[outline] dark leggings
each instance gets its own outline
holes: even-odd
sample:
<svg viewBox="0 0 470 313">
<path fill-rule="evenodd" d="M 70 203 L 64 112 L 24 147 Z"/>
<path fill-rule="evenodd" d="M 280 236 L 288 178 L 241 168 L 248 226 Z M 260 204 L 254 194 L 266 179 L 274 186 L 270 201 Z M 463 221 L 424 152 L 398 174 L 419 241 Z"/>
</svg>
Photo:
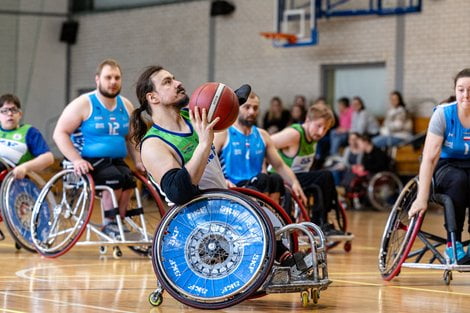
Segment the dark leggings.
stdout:
<svg viewBox="0 0 470 313">
<path fill-rule="evenodd" d="M 312 222 L 318 225 L 322 225 L 328 221 L 327 217 L 330 210 L 337 208 L 337 202 L 338 196 L 336 190 L 333 176 L 331 172 L 326 170 L 319 170 L 302 173 L 295 173 L 306 195 L 313 192 L 315 200 L 312 206 L 309 206 Z"/>
<path fill-rule="evenodd" d="M 434 175 L 435 183 L 435 192 L 449 196 L 453 203 L 455 211 L 456 225 L 457 227 L 456 240 L 461 241 L 462 234 L 465 219 L 466 209 L 470 204 L 470 195 L 469 191 L 470 183 L 470 162 L 468 168 L 443 161 L 438 162 L 437 170 Z M 450 241 L 450 234 L 448 231 L 447 236 L 448 241 Z M 447 225 L 443 225 L 447 228 Z"/>
</svg>

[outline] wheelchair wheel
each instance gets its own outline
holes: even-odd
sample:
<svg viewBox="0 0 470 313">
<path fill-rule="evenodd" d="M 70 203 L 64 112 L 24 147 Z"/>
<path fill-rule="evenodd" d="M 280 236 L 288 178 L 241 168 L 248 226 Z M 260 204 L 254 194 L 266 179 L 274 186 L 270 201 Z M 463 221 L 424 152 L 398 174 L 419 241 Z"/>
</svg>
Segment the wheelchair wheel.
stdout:
<svg viewBox="0 0 470 313">
<path fill-rule="evenodd" d="M 346 211 L 344 207 L 342 201 L 338 200 L 337 199 L 338 205 L 336 210 L 331 210 L 328 214 L 328 223 L 332 224 L 334 228 L 342 231 L 346 233 L 348 224 L 347 220 Z M 337 246 L 342 241 L 327 241 L 327 250 L 331 249 Z M 345 251 L 348 252 L 351 250 L 351 245 L 347 242 L 344 247 Z"/>
<path fill-rule="evenodd" d="M 372 177 L 369 183 L 367 188 L 368 196 L 370 202 L 375 209 L 381 211 L 389 211 L 392 207 L 399 195 L 403 187 L 403 185 L 401 181 L 397 175 L 391 172 L 379 172 Z"/>
<path fill-rule="evenodd" d="M 260 206 L 268 216 L 270 221 L 275 231 L 287 225 L 292 224 L 292 220 L 291 219 L 284 209 L 270 198 L 264 194 L 252 189 L 235 187 L 230 190 L 236 191 L 243 194 L 248 196 Z M 283 235 L 281 239 L 285 246 L 290 250 L 294 252 L 298 250 L 298 239 L 296 233 L 290 233 L 290 236 L 287 238 Z"/>
<path fill-rule="evenodd" d="M 405 261 L 417 235 L 422 223 L 423 217 L 414 217 L 408 220 L 408 212 L 412 204 L 416 197 L 418 186 L 417 177 L 408 182 L 399 196 L 390 214 L 383 233 L 379 255 L 379 270 L 384 280 L 390 281 L 400 272 L 402 263 Z"/>
<path fill-rule="evenodd" d="M 128 225 L 130 230 L 140 238 L 134 238 L 134 239 L 151 242 L 157 226 L 160 222 L 167 209 L 166 205 L 164 205 L 157 190 L 148 179 L 137 172 L 133 172 L 134 176 L 138 185 L 132 194 L 128 214 L 125 220 Z M 150 257 L 151 255 L 151 244 L 148 245 L 134 246 L 127 247 L 138 255 Z"/>
<path fill-rule="evenodd" d="M 38 252 L 47 257 L 57 257 L 67 252 L 79 239 L 86 227 L 91 215 L 94 197 L 94 184 L 93 180 L 89 174 L 81 176 L 76 175 L 72 169 L 66 169 L 58 173 L 51 178 L 42 189 L 34 206 L 31 222 L 31 227 L 32 239 Z"/>
<path fill-rule="evenodd" d="M 37 252 L 32 241 L 30 228 L 32 209 L 41 189 L 45 183 L 43 179 L 38 175 L 32 172 L 28 172 L 24 179 L 16 179 L 11 171 L 3 181 L 0 193 L 2 201 L 1 206 L 1 213 L 4 218 L 7 229 L 19 247 L 31 252 Z"/>
<path fill-rule="evenodd" d="M 273 265 L 275 252 L 274 245 L 275 239 L 273 227 L 264 211 L 252 200 L 236 192 L 225 190 L 214 190 L 206 192 L 184 205 L 172 208 L 164 217 L 157 229 L 153 243 L 153 252 L 152 260 L 155 272 L 164 289 L 180 302 L 193 307 L 203 309 L 222 309 L 236 304 L 247 298 L 263 284 Z"/>
</svg>

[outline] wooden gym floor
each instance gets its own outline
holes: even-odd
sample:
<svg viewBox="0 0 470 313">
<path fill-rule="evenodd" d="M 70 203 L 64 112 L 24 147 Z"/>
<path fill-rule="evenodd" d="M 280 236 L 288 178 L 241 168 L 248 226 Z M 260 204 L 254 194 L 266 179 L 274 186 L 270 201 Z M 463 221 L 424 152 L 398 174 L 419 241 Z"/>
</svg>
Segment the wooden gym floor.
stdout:
<svg viewBox="0 0 470 313">
<path fill-rule="evenodd" d="M 98 248 L 75 247 L 65 255 L 56 259 L 49 259 L 23 251 L 16 251 L 4 224 L 0 224 L 0 228 L 8 238 L 0 243 L 0 312 L 138 312 L 163 313 L 203 311 L 184 306 L 165 293 L 163 303 L 160 307 L 152 308 L 147 299 L 149 294 L 154 289 L 156 280 L 150 260 L 136 255 L 123 247 L 124 256 L 120 260 L 113 259 L 110 253 L 106 256 L 99 256 Z M 470 282 L 468 274 L 455 272 L 450 286 L 446 286 L 442 279 L 442 271 L 411 269 L 402 269 L 400 276 L 389 282 L 383 281 L 377 269 L 377 256 L 384 225 L 388 214 L 370 211 L 356 211 L 348 213 L 351 230 L 356 236 L 350 253 L 345 253 L 340 245 L 328 253 L 328 263 L 330 278 L 333 282 L 327 290 L 322 292 L 318 305 L 311 304 L 307 307 L 302 307 L 299 293 L 269 295 L 265 297 L 247 301 L 222 311 L 227 312 L 358 312 L 364 313 L 373 312 L 465 312 L 470 306 Z M 431 213 L 425 219 L 426 228 L 442 234 L 443 215 Z"/>
</svg>

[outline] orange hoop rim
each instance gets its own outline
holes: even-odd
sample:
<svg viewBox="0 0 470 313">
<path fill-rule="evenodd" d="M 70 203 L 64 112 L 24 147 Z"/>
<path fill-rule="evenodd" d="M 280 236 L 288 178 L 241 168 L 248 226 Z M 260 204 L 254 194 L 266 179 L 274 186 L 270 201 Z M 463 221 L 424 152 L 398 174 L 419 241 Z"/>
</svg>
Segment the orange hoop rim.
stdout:
<svg viewBox="0 0 470 313">
<path fill-rule="evenodd" d="M 281 41 L 279 40 L 284 40 L 288 42 L 290 44 L 295 44 L 297 41 L 297 36 L 293 34 L 284 33 L 268 32 L 261 32 L 260 35 L 268 39 L 276 40 Z"/>
</svg>

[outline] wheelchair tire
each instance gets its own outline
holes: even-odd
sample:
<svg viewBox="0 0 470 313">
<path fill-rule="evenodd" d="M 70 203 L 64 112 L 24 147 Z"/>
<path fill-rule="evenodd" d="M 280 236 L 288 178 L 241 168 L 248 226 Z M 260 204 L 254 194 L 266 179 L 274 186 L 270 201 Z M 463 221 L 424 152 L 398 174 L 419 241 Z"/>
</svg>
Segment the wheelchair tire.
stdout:
<svg viewBox="0 0 470 313">
<path fill-rule="evenodd" d="M 15 179 L 13 172 L 10 171 L 3 181 L 0 193 L 2 201 L 1 206 L 1 213 L 4 218 L 5 223 L 8 230 L 17 245 L 30 252 L 36 252 L 31 236 L 31 232 L 30 228 L 32 211 L 36 200 L 40 192 L 41 188 L 45 185 L 45 181 L 38 175 L 29 171 L 23 179 Z"/>
<path fill-rule="evenodd" d="M 390 211 L 398 197 L 400 193 L 403 188 L 403 184 L 397 175 L 391 172 L 384 171 L 386 172 L 380 172 L 374 175 L 371 179 L 369 183 L 367 188 L 367 192 L 368 198 L 374 209 L 381 211 Z"/>
<path fill-rule="evenodd" d="M 275 254 L 275 237 L 274 230 L 267 215 L 255 202 L 239 193 L 227 190 L 211 190 L 204 193 L 184 205 L 173 207 L 164 217 L 157 229 L 153 243 L 153 252 L 152 261 L 155 272 L 164 289 L 177 300 L 187 305 L 201 309 L 220 309 L 234 305 L 246 299 L 264 283 L 272 268 Z"/>
<path fill-rule="evenodd" d="M 423 218 L 423 216 L 408 218 L 408 212 L 413 202 L 416 198 L 418 187 L 418 180 L 415 178 L 408 182 L 400 194 L 390 214 L 386 224 L 382 238 L 379 255 L 379 270 L 384 280 L 389 281 L 399 274 L 401 266 L 406 259 L 417 235 L 420 229 Z"/>
<path fill-rule="evenodd" d="M 47 257 L 57 257 L 65 253 L 72 248 L 86 228 L 91 215 L 94 201 L 94 183 L 92 178 L 89 174 L 81 176 L 76 175 L 72 169 L 67 169 L 61 171 L 52 177 L 42 189 L 34 206 L 31 222 L 31 230 L 33 242 L 39 253 Z"/>
</svg>

